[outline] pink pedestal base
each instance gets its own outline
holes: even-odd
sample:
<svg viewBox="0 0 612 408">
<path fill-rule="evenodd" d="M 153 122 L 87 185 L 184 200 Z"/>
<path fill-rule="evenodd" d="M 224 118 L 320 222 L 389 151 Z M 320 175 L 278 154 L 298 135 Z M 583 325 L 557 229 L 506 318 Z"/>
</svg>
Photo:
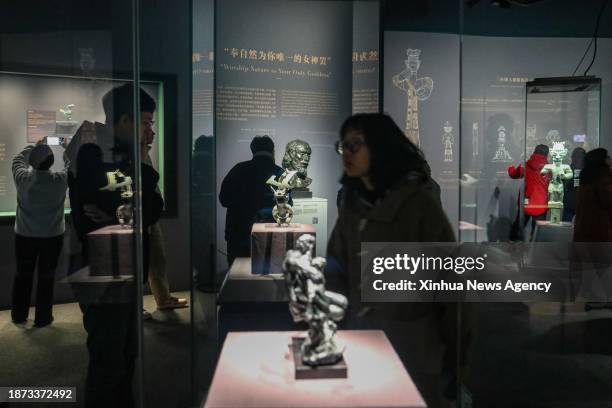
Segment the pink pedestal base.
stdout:
<svg viewBox="0 0 612 408">
<path fill-rule="evenodd" d="M 382 331 L 338 331 L 338 340 L 346 345 L 344 356 L 348 370 L 348 377 L 344 379 L 321 379 L 295 380 L 294 375 L 294 364 L 290 349 L 292 336 L 301 335 L 303 332 L 230 332 L 225 341 L 208 397 L 203 407 L 208 408 L 247 408 L 251 407 L 282 408 L 294 407 L 375 408 L 426 408 L 425 403 L 388 340 Z"/>
</svg>

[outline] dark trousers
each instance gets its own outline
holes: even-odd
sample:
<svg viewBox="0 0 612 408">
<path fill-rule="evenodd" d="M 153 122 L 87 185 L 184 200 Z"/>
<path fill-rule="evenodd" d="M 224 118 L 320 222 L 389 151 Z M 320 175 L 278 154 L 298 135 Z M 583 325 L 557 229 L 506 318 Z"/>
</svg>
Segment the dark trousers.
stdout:
<svg viewBox="0 0 612 408">
<path fill-rule="evenodd" d="M 63 242 L 63 235 L 49 238 L 35 238 L 22 236 L 17 234 L 15 240 L 15 249 L 17 265 L 17 270 L 14 280 L 12 295 L 12 306 L 11 315 L 14 322 L 21 322 L 27 319 L 29 310 L 34 273 L 38 267 L 38 281 L 36 295 L 36 301 L 35 324 L 45 324 L 51 321 L 52 313 L 54 282 L 55 273 Z"/>
<path fill-rule="evenodd" d="M 142 318 L 142 311 L 136 311 L 136 299 L 129 293 L 135 293 L 136 288 L 129 284 L 130 289 L 126 289 L 124 284 L 114 285 L 106 285 L 102 292 L 97 289 L 92 290 L 91 285 L 72 285 L 83 315 L 83 324 L 87 334 L 87 345 L 89 361 L 85 387 L 84 408 L 104 408 L 108 407 L 129 408 L 134 407 L 133 378 L 138 351 L 137 319 Z M 82 244 L 82 259 L 74 265 L 83 266 L 89 265 L 87 241 Z"/>
<path fill-rule="evenodd" d="M 134 401 L 132 385 L 136 359 L 138 355 L 137 330 L 137 319 L 142 317 L 136 311 L 136 302 L 123 304 L 98 304 L 80 305 L 83 313 L 83 321 L 85 329 L 88 333 L 87 344 L 89 355 L 89 363 L 86 382 L 85 403 L 85 408 L 110 407 L 126 408 L 134 406 Z"/>
<path fill-rule="evenodd" d="M 529 223 L 531 226 L 530 237 L 530 241 L 533 240 L 537 221 L 542 221 L 546 220 L 546 213 L 543 214 L 535 216 L 525 214 L 524 217 L 524 229 Z"/>
</svg>

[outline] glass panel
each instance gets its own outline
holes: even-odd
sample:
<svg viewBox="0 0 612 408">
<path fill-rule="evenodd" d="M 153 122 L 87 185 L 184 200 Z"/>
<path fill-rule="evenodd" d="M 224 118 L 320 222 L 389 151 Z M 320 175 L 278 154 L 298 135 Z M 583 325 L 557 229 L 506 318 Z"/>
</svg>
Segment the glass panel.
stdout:
<svg viewBox="0 0 612 408">
<path fill-rule="evenodd" d="M 149 249 L 147 253 L 148 279 L 145 283 L 143 300 L 145 317 L 143 327 L 143 404 L 147 407 L 189 406 L 198 405 L 192 401 L 190 385 L 192 380 L 191 315 L 194 310 L 190 291 L 192 280 L 190 260 L 190 162 L 192 154 L 191 97 L 191 65 L 192 57 L 191 40 L 192 2 L 187 0 L 170 2 L 141 1 L 138 31 L 140 49 L 139 75 L 143 89 L 151 81 L 158 86 L 151 93 L 157 105 L 152 117 L 147 111 L 141 108 L 141 124 L 153 147 L 143 158 L 143 191 L 146 183 L 145 171 L 160 176 L 156 188 L 164 199 L 164 210 L 160 219 L 145 226 Z M 202 58 L 193 54 L 193 59 Z"/>
<path fill-rule="evenodd" d="M 461 133 L 459 108 L 460 86 L 461 40 L 459 32 L 461 2 L 387 2 L 384 16 L 384 73 L 382 87 L 384 98 L 383 110 L 390 115 L 407 137 L 420 148 L 426 161 L 432 178 L 440 187 L 439 195 L 443 210 L 452 226 L 455 236 L 463 229 L 458 210 L 461 197 L 459 182 L 462 154 L 461 142 L 466 133 Z M 383 327 L 428 406 L 437 407 L 461 405 L 457 391 L 458 355 L 465 344 L 463 336 L 459 339 L 458 316 L 468 315 L 454 304 L 402 303 L 380 308 L 393 317 L 381 317 L 381 322 L 371 324 Z M 410 225 L 421 221 L 418 216 L 402 219 L 408 231 Z M 431 226 L 440 225 L 438 219 L 427 220 Z"/>
<path fill-rule="evenodd" d="M 192 291 L 192 329 L 193 343 L 192 366 L 193 404 L 201 404 L 211 382 L 218 351 L 216 299 L 224 275 L 216 273 L 216 217 L 217 203 L 215 169 L 216 158 L 215 153 L 214 111 L 215 29 L 215 0 L 199 0 L 193 2 L 192 115 L 191 174 L 191 199 L 190 203 L 191 223 L 191 269 L 193 274 Z"/>
<path fill-rule="evenodd" d="M 325 256 L 328 238 L 337 218 L 341 161 L 334 148 L 342 122 L 354 111 L 377 111 L 379 68 L 378 2 L 234 0 L 216 3 L 214 71 L 215 106 L 214 139 L 197 137 L 193 163 L 192 182 L 202 183 L 202 193 L 192 197 L 192 238 L 201 241 L 192 247 L 196 281 L 194 299 L 202 298 L 194 319 L 200 376 L 197 381 L 202 397 L 214 398 L 220 375 L 217 371 L 212 392 L 206 395 L 212 376 L 210 350 L 227 350 L 230 332 L 255 332 L 264 336 L 306 328 L 294 324 L 288 311 L 281 264 L 287 250 L 294 247 L 296 238 L 306 231 L 315 234 L 316 255 Z M 194 27 L 197 37 L 194 44 L 194 135 L 208 135 L 212 130 L 204 101 L 212 86 L 206 58 L 208 47 L 210 15 L 194 11 Z M 292 220 L 289 228 L 277 226 L 273 208 L 288 208 L 275 199 L 272 187 L 278 191 L 279 186 L 267 180 L 279 182 L 286 171 L 299 171 L 301 183 L 291 194 Z M 217 370 L 226 367 L 228 362 L 277 352 L 279 362 L 287 348 L 276 349 L 270 344 L 242 347 L 228 355 L 222 352 Z M 237 393 L 223 393 L 222 397 L 237 398 L 246 387 L 238 387 Z M 241 367 L 237 380 L 249 378 L 248 368 Z M 219 301 L 206 302 L 206 291 L 210 291 Z M 212 260 L 204 249 L 210 246 L 217 249 Z M 209 231 L 211 219 L 214 223 L 214 240 L 210 241 Z M 200 8 L 211 10 L 210 3 L 200 2 Z M 213 143 L 216 160 L 209 159 Z M 217 323 L 220 333 L 213 332 Z"/>
<path fill-rule="evenodd" d="M 462 179 L 460 218 L 468 228 L 461 231 L 461 240 L 477 242 L 520 242 L 527 254 L 539 245 L 566 245 L 573 240 L 572 209 L 576 206 L 568 201 L 574 193 L 574 179 L 567 170 L 578 168 L 572 157 L 579 146 L 588 150 L 607 143 L 605 117 L 598 118 L 609 102 L 605 93 L 611 68 L 606 64 L 611 52 L 609 38 L 598 38 L 596 47 L 590 44 L 602 3 L 584 4 L 535 2 L 519 8 L 517 2 L 472 2 L 463 7 L 461 78 Z M 478 305 L 475 316 L 473 342 L 461 360 L 469 361 L 462 375 L 463 403 L 474 407 L 535 405 L 567 407 L 609 404 L 609 395 L 599 387 L 609 375 L 607 355 L 594 355 L 593 343 L 608 340 L 606 332 L 593 337 L 592 329 L 610 317 L 609 309 L 591 309 L 594 304 L 580 302 L 568 295 L 568 302 L 489 303 Z M 545 281 L 564 281 L 566 270 L 541 268 L 534 272 Z M 555 186 L 564 186 L 565 196 L 561 200 Z M 561 264 L 567 253 L 549 259 Z M 609 24 L 610 15 L 604 13 L 600 25 Z M 602 78 L 604 91 L 600 97 L 599 82 L 594 78 Z M 565 151 L 558 155 L 561 148 L 554 142 L 564 142 Z M 593 373 L 590 381 L 584 381 L 584 372 Z M 559 175 L 552 184 L 550 174 Z M 549 224 L 551 216 L 560 224 Z M 518 262 L 516 268 L 527 268 Z M 587 73 L 596 77 L 583 78 Z"/>
<path fill-rule="evenodd" d="M 0 35 L 0 153 L 0 213 L 2 220 L 3 258 L 0 289 L 1 354 L 0 386 L 74 387 L 72 395 L 77 406 L 140 406 L 141 394 L 138 360 L 140 356 L 141 286 L 144 271 L 142 249 L 149 248 L 140 226 L 150 224 L 161 213 L 161 199 L 155 193 L 156 178 L 140 168 L 141 141 L 152 131 L 150 118 L 136 114 L 135 105 L 150 114 L 155 99 L 159 97 L 159 81 L 153 80 L 141 84 L 142 97 L 136 87 L 133 2 L 103 2 L 92 5 L 78 5 L 73 2 L 34 3 L 26 2 L 7 4 L 3 10 Z M 153 144 L 152 160 L 159 163 L 160 145 Z"/>
<path fill-rule="evenodd" d="M 460 39 L 457 34 L 459 15 L 459 2 L 427 6 L 396 3 L 388 4 L 385 16 L 384 49 L 384 109 L 412 141 L 418 145 L 423 152 L 431 170 L 431 176 L 440 185 L 443 207 L 457 233 L 459 192 L 457 182 L 459 176 L 460 148 L 459 110 L 457 104 L 460 89 L 459 82 Z M 439 16 L 445 16 L 449 26 L 443 29 L 438 20 Z M 399 16 L 412 16 L 404 20 Z"/>
<path fill-rule="evenodd" d="M 328 233 L 333 225 L 337 212 L 335 203 L 341 166 L 332 146 L 343 119 L 350 115 L 352 78 L 351 61 L 341 57 L 352 52 L 352 4 L 348 2 L 316 2 L 304 1 L 292 2 L 258 1 L 252 2 L 230 1 L 218 6 L 217 14 L 217 48 L 216 107 L 217 156 L 223 158 L 217 161 L 217 187 L 222 191 L 222 182 L 236 164 L 251 157 L 250 143 L 256 135 L 267 135 L 273 141 L 275 162 L 281 165 L 286 154 L 288 143 L 293 140 L 302 140 L 308 143 L 311 152 L 306 176 L 313 181 L 300 199 L 294 193 L 294 221 L 316 225 L 318 253 L 324 254 Z M 219 256 L 218 268 L 223 269 L 237 257 L 248 257 L 251 253 L 250 243 L 251 215 L 242 214 L 254 210 L 240 207 L 238 219 L 231 215 L 226 219 L 226 211 L 232 206 L 224 198 L 224 192 L 220 191 L 221 196 L 217 215 Z M 270 188 L 263 183 L 258 195 L 266 195 L 264 209 L 273 197 Z M 235 185 L 238 193 L 252 182 L 226 179 L 230 185 Z M 299 35 L 297 28 L 303 28 L 309 35 Z M 271 217 L 260 214 L 266 221 L 271 221 Z M 233 29 L 239 21 L 241 30 Z M 287 35 L 278 36 L 279 29 Z M 262 27 L 261 21 L 271 21 Z M 270 167 L 278 172 L 280 167 Z"/>
<path fill-rule="evenodd" d="M 300 231 L 309 231 L 317 236 L 316 253 L 324 256 L 328 237 L 337 215 L 336 199 L 339 187 L 340 162 L 333 147 L 342 120 L 351 114 L 352 67 L 350 57 L 352 49 L 352 2 L 288 2 L 263 0 L 254 2 L 228 1 L 218 5 L 217 13 L 216 104 L 216 183 L 219 196 L 217 211 L 217 245 L 219 249 L 217 270 L 224 273 L 231 264 L 227 284 L 235 284 L 235 278 L 243 273 L 254 276 L 281 273 L 281 263 L 286 249 L 292 246 Z M 269 302 L 233 311 L 233 305 L 221 306 L 219 327 L 221 342 L 228 330 L 257 330 L 292 327 L 284 302 Z M 265 183 L 272 176 L 279 178 L 284 168 L 300 171 L 301 187 L 292 193 L 293 216 L 291 234 L 283 234 L 284 229 L 276 230 L 272 209 L 275 203 L 272 186 Z M 263 236 L 271 237 L 276 233 L 286 244 L 278 242 L 268 246 Z M 253 303 L 259 294 L 243 287 L 245 299 Z M 261 233 L 255 232 L 255 226 L 262 229 Z M 269 254 L 266 262 L 266 251 L 276 251 Z"/>
<path fill-rule="evenodd" d="M 525 114 L 526 132 L 524 157 L 528 158 L 525 167 L 540 173 L 539 178 L 528 178 L 525 182 L 522 204 L 523 210 L 521 214 L 524 218 L 521 225 L 524 229 L 518 238 L 540 241 L 545 230 L 552 226 L 558 229 L 570 229 L 576 210 L 576 191 L 579 184 L 579 176 L 584 163 L 584 155 L 590 150 L 599 146 L 600 110 L 600 96 L 601 80 L 593 77 L 572 77 L 570 78 L 545 78 L 537 79 L 526 84 L 526 110 Z M 521 169 L 514 168 L 513 177 L 520 176 Z"/>
</svg>

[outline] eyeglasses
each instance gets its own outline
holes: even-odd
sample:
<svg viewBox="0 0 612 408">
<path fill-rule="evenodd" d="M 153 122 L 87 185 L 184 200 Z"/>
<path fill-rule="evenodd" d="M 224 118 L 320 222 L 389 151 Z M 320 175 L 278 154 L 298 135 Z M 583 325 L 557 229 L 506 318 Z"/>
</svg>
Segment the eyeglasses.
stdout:
<svg viewBox="0 0 612 408">
<path fill-rule="evenodd" d="M 335 148 L 336 152 L 340 155 L 342 155 L 346 152 L 349 152 L 353 154 L 357 153 L 365 143 L 364 141 L 358 140 L 359 141 L 349 142 L 345 142 L 337 141 L 335 144 Z"/>
</svg>

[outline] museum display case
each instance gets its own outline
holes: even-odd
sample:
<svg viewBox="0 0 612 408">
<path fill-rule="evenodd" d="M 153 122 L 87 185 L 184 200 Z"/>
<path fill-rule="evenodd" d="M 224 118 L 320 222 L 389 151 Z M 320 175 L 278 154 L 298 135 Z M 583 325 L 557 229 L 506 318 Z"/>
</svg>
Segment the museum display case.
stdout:
<svg viewBox="0 0 612 408">
<path fill-rule="evenodd" d="M 38 73 L 0 72 L 0 83 L 3 89 L 0 102 L 5 107 L 2 111 L 2 134 L 11 136 L 3 139 L 4 155 L 2 174 L 10 174 L 10 159 L 16 155 L 25 143 L 34 143 L 46 137 L 54 153 L 55 160 L 52 170 L 59 171 L 63 166 L 63 150 L 60 144 L 68 144 L 84 120 L 94 123 L 104 123 L 105 119 L 101 101 L 104 94 L 113 88 L 128 83 L 130 79 L 112 78 L 96 78 Z M 171 97 L 176 98 L 176 84 L 171 77 L 152 81 L 150 75 L 149 80 L 141 80 L 141 86 L 154 100 L 158 107 L 155 122 L 152 129 L 156 136 L 153 141 L 149 155 L 153 166 L 160 171 L 160 190 L 163 196 L 173 197 L 174 207 L 176 202 L 176 183 L 168 178 L 165 169 L 174 165 L 171 158 L 167 158 L 163 152 L 175 150 L 165 146 L 165 135 L 176 133 L 173 123 L 165 121 L 166 94 L 170 93 Z M 13 217 L 16 197 L 15 186 L 5 180 L 0 207 L 0 216 Z M 65 209 L 69 210 L 69 201 L 67 200 Z"/>
<path fill-rule="evenodd" d="M 599 146 L 599 139 L 601 99 L 601 78 L 591 77 L 538 78 L 526 84 L 526 107 L 525 120 L 526 126 L 525 149 L 525 159 L 533 153 L 537 145 L 546 146 L 549 150 L 550 161 L 539 171 L 548 181 L 546 203 L 531 203 L 524 190 L 521 215 L 541 211 L 539 206 L 545 204 L 545 219 L 538 220 L 534 231 L 528 235 L 536 241 L 571 241 L 572 222 L 576 211 L 576 191 L 580 181 L 580 172 L 584 164 L 584 157 L 587 152 Z M 520 224 L 525 226 L 525 220 Z M 525 236 L 525 231 L 520 235 Z M 569 230 L 563 233 L 563 229 Z"/>
<path fill-rule="evenodd" d="M 415 303 L 361 304 L 360 275 L 342 282 L 333 232 L 343 207 L 343 149 L 359 149 L 338 143 L 341 126 L 352 114 L 385 112 L 407 138 L 421 150 L 456 240 L 501 254 L 513 245 L 522 246 L 521 258 L 508 257 L 517 270 L 531 267 L 534 276 L 563 280 L 558 265 L 538 269 L 533 250 L 538 245 L 571 243 L 582 153 L 612 145 L 608 136 L 612 45 L 612 11 L 594 6 L 539 1 L 251 0 L 202 0 L 158 2 L 96 0 L 87 7 L 61 1 L 39 7 L 10 4 L 0 20 L 0 221 L 6 261 L 0 268 L 0 342 L 11 352 L 0 385 L 74 386 L 77 405 L 120 406 L 117 396 L 133 396 L 133 406 L 396 406 L 422 407 L 451 402 L 459 407 L 605 405 L 609 402 L 608 311 L 606 302 L 577 301 L 574 291 L 561 302 Z M 13 158 L 37 166 L 27 155 L 41 139 L 53 153 L 52 173 L 67 168 L 63 212 L 63 246 L 53 280 L 54 318 L 45 332 L 32 312 L 26 322 L 13 313 L 13 278 L 26 270 L 15 250 L 20 244 L 14 228 L 27 195 L 13 174 Z M 535 196 L 529 181 L 536 172 L 544 187 Z M 406 220 L 406 228 L 422 223 L 432 230 L 436 220 Z M 360 220 L 350 238 L 357 240 L 368 224 Z M 105 397 L 95 397 L 99 378 L 105 378 Z M 368 248 L 341 248 L 363 257 Z M 552 256 L 567 265 L 570 251 Z M 30 354 L 46 365 L 44 370 L 27 359 Z M 35 305 L 36 290 L 25 293 Z"/>
<path fill-rule="evenodd" d="M 592 39 L 599 16 L 606 19 L 607 12 L 602 13 L 601 4 L 593 5 L 588 23 L 569 29 L 570 21 L 582 20 L 583 10 L 569 4 L 561 10 L 551 3 L 542 2 L 528 7 L 503 9 L 481 1 L 463 8 L 463 31 L 461 53 L 461 175 L 460 198 L 461 240 L 466 242 L 499 243 L 510 241 L 524 249 L 518 264 L 537 280 L 568 283 L 565 302 L 535 301 L 515 304 L 501 303 L 474 305 L 474 325 L 478 327 L 471 350 L 469 369 L 462 372 L 462 386 L 459 392 L 472 407 L 491 406 L 529 405 L 534 402 L 564 406 L 567 398 L 585 404 L 604 404 L 606 399 L 589 384 L 579 383 L 575 376 L 578 371 L 589 370 L 589 358 L 591 342 L 588 327 L 596 326 L 594 313 L 601 312 L 609 318 L 608 311 L 589 311 L 593 304 L 577 301 L 571 289 L 577 280 L 569 274 L 573 235 L 571 223 L 572 215 L 560 210 L 559 224 L 550 225 L 551 206 L 559 213 L 559 201 L 565 206 L 568 199 L 549 201 L 550 173 L 547 168 L 557 169 L 560 184 L 569 194 L 577 179 L 569 178 L 568 168 L 574 170 L 572 155 L 580 146 L 586 151 L 610 145 L 606 113 L 608 102 L 608 69 L 601 58 L 609 52 L 609 38 Z M 511 21 L 521 14 L 521 29 Z M 557 387 L 562 380 L 575 384 L 567 387 Z M 491 374 L 497 381 L 484 380 Z M 504 374 L 496 374 L 503 364 Z"/>
</svg>

